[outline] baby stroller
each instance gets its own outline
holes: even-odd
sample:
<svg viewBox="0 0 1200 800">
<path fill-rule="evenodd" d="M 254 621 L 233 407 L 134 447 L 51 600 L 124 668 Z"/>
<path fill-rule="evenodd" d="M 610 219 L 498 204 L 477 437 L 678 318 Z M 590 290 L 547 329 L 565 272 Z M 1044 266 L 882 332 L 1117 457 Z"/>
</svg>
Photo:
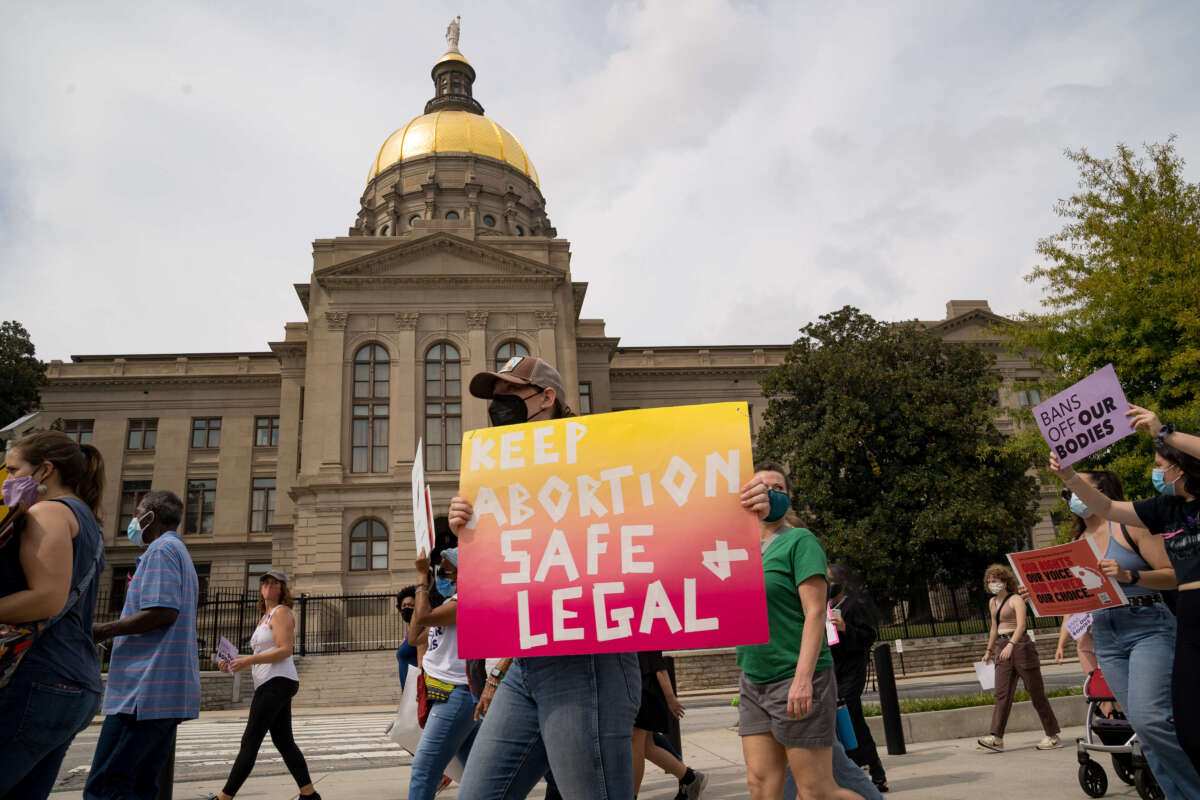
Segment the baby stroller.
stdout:
<svg viewBox="0 0 1200 800">
<path fill-rule="evenodd" d="M 1095 669 L 1086 679 L 1083 692 L 1088 704 L 1084 738 L 1077 739 L 1078 779 L 1081 787 L 1087 795 L 1097 798 L 1104 796 L 1108 787 L 1107 775 L 1100 763 L 1090 758 L 1089 752 L 1109 753 L 1115 773 L 1125 784 L 1134 785 L 1139 796 L 1145 800 L 1163 800 L 1164 794 L 1154 778 L 1131 726 L 1122 712 L 1115 710 L 1106 718 L 1099 709 L 1102 703 L 1116 703 L 1115 698 L 1100 669 Z"/>
</svg>

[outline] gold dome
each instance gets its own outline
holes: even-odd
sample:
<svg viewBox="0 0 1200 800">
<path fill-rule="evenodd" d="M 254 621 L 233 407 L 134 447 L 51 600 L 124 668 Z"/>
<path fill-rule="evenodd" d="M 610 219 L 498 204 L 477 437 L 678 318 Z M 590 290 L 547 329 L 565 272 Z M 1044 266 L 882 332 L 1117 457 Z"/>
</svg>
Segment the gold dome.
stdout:
<svg viewBox="0 0 1200 800">
<path fill-rule="evenodd" d="M 509 132 L 486 116 L 459 110 L 443 110 L 425 114 L 416 118 L 390 135 L 383 144 L 370 170 L 369 181 L 390 167 L 404 160 L 434 153 L 467 153 L 486 157 L 507 163 L 530 178 L 540 188 L 537 172 L 519 141 Z"/>
</svg>

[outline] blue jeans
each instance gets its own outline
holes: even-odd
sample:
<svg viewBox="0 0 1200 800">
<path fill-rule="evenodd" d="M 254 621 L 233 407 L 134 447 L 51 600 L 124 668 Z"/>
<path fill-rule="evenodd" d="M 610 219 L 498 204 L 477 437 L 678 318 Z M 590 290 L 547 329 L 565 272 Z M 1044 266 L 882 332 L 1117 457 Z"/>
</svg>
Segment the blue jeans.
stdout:
<svg viewBox="0 0 1200 800">
<path fill-rule="evenodd" d="M 75 735 L 88 726 L 97 709 L 100 697 L 97 692 L 60 681 L 45 674 L 40 669 L 18 667 L 8 685 L 0 691 L 0 779 L 0 798 L 44 800 L 51 792 L 64 757 Z"/>
<path fill-rule="evenodd" d="M 851 760 L 841 742 L 835 737 L 833 747 L 833 771 L 835 782 L 840 788 L 853 791 L 862 796 L 863 800 L 883 800 L 882 795 L 867 774 Z M 783 800 L 796 800 L 799 793 L 789 767 L 786 774 Z"/>
<path fill-rule="evenodd" d="M 84 800 L 155 800 L 158 796 L 158 778 L 170 754 L 176 729 L 181 719 L 138 720 L 133 714 L 112 714 L 106 716 L 97 742 L 92 764 L 83 793 Z"/>
<path fill-rule="evenodd" d="M 413 757 L 408 796 L 410 800 L 431 800 L 440 785 L 444 769 L 456 755 L 465 764 L 478 728 L 473 718 L 476 702 L 466 685 L 456 686 L 446 701 L 435 703 L 431 709 L 416 752 Z"/>
<path fill-rule="evenodd" d="M 404 689 L 409 667 L 418 667 L 417 660 L 418 649 L 408 643 L 406 637 L 397 649 L 396 654 L 398 665 L 399 680 L 402 692 Z"/>
<path fill-rule="evenodd" d="M 521 800 L 525 797 L 550 768 L 563 797 L 596 800 L 633 800 L 632 728 L 641 699 L 642 680 L 635 653 L 519 658 L 504 678 L 481 729 L 464 774 L 459 796 L 476 800 Z"/>
<path fill-rule="evenodd" d="M 1152 771 L 1168 800 L 1200 798 L 1200 777 L 1179 744 L 1172 720 L 1171 677 L 1176 639 L 1176 620 L 1161 602 L 1148 606 L 1126 606 L 1093 613 L 1092 633 L 1096 655 L 1104 676 L 1138 736 Z"/>
</svg>

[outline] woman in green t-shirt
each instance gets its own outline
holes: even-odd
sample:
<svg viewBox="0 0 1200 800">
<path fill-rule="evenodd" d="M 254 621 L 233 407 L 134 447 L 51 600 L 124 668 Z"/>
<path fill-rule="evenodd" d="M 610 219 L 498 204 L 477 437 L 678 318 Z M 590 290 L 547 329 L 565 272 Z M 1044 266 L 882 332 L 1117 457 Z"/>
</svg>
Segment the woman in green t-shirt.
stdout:
<svg viewBox="0 0 1200 800">
<path fill-rule="evenodd" d="M 780 798 L 789 766 L 804 800 L 853 800 L 861 795 L 836 786 L 832 765 L 837 696 L 832 657 L 825 638 L 827 590 L 825 553 L 813 533 L 795 526 L 790 513 L 790 486 L 781 466 L 773 463 L 758 464 L 753 480 L 742 489 L 742 505 L 759 514 L 770 639 L 766 644 L 737 647 L 737 661 L 743 672 L 739 689 L 739 728 L 751 797 L 755 800 Z"/>
</svg>

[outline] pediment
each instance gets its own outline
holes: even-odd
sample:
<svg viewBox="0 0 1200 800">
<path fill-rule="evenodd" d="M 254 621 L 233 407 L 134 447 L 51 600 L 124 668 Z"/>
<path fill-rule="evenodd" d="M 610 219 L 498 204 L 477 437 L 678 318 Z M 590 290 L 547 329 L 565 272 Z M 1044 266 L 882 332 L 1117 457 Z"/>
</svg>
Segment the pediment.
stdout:
<svg viewBox="0 0 1200 800">
<path fill-rule="evenodd" d="M 962 314 L 931 326 L 930 330 L 941 334 L 944 339 L 959 341 L 993 340 L 1001 338 L 995 328 L 1009 326 L 1015 324 L 1013 321 L 987 310 L 973 309 Z"/>
<path fill-rule="evenodd" d="M 465 282 L 505 280 L 544 282 L 559 282 L 567 275 L 564 271 L 534 260 L 447 233 L 438 233 L 410 241 L 402 241 L 393 246 L 334 265 L 323 268 L 314 273 L 314 278 L 323 285 L 347 283 L 375 279 L 402 282 L 461 281 Z"/>
</svg>

